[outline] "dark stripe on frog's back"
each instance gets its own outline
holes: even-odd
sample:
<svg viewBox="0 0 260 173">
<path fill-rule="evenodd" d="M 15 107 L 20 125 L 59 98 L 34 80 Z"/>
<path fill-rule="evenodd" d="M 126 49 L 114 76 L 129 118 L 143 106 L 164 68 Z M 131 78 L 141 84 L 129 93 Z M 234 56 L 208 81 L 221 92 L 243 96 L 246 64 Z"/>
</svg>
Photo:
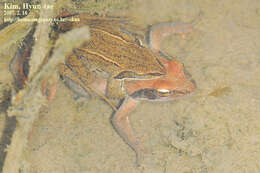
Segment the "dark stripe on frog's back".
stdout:
<svg viewBox="0 0 260 173">
<path fill-rule="evenodd" d="M 149 49 L 136 44 L 133 37 L 131 40 L 131 36 L 125 37 L 122 32 L 118 35 L 114 35 L 116 29 L 107 31 L 106 28 L 99 28 L 91 27 L 91 40 L 86 42 L 82 47 L 78 49 L 87 59 L 91 59 L 94 61 L 98 61 L 100 67 L 104 68 L 104 70 L 109 72 L 112 71 L 113 75 L 117 75 L 122 72 L 133 72 L 138 75 L 155 74 L 164 74 L 164 68 L 156 59 L 152 53 Z"/>
<path fill-rule="evenodd" d="M 105 62 L 103 58 L 98 56 L 95 52 L 95 54 L 89 53 L 91 52 L 86 53 L 86 51 L 82 51 L 81 49 L 77 49 L 73 52 L 76 53 L 78 58 L 80 58 L 82 62 L 85 66 L 91 72 L 96 72 L 100 71 L 104 73 L 106 75 L 102 75 L 99 77 L 103 77 L 106 78 L 109 76 L 113 76 L 117 75 L 118 70 L 119 72 L 120 67 L 115 64 L 113 65 L 111 65 L 111 62 L 107 61 L 106 60 Z"/>
</svg>

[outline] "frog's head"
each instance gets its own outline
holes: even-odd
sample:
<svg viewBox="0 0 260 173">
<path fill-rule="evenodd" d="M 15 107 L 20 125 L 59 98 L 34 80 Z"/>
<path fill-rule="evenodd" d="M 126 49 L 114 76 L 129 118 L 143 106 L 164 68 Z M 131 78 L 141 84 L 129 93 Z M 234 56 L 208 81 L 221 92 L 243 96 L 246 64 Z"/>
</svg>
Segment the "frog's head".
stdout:
<svg viewBox="0 0 260 173">
<path fill-rule="evenodd" d="M 193 92 L 196 88 L 196 86 L 195 81 L 191 79 L 191 77 L 185 70 L 183 66 L 184 65 L 180 63 L 175 60 L 168 60 L 161 58 L 160 61 L 165 67 L 166 71 L 166 74 L 159 78 L 154 79 L 150 80 L 134 80 L 126 81 L 125 83 L 125 87 L 127 91 L 128 95 L 129 95 L 137 99 L 143 100 L 162 101 L 166 101 L 175 99 L 188 95 Z"/>
</svg>

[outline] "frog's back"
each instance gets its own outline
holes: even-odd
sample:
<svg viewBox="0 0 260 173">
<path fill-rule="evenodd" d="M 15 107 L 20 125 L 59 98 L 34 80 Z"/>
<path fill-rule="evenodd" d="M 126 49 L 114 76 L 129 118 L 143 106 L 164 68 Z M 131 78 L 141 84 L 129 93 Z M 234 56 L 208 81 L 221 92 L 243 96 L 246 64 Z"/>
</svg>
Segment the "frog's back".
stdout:
<svg viewBox="0 0 260 173">
<path fill-rule="evenodd" d="M 151 50 L 138 44 L 135 37 L 131 34 L 125 30 L 126 26 L 125 19 L 108 17 L 93 16 L 87 15 L 79 15 L 81 23 L 71 23 L 71 28 L 79 27 L 87 24 L 90 28 L 91 39 L 87 41 L 79 48 L 75 50 L 79 56 L 87 61 L 87 63 L 93 63 L 97 68 L 109 73 L 112 76 L 119 79 L 128 78 L 151 78 L 155 76 L 164 74 L 164 68 L 157 60 L 155 56 Z"/>
</svg>

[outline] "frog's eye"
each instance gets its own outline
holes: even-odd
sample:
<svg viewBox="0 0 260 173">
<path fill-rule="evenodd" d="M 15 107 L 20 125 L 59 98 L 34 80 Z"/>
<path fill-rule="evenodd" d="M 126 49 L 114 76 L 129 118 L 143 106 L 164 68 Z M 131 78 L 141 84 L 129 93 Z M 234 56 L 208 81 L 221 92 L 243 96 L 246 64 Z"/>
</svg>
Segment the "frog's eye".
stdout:
<svg viewBox="0 0 260 173">
<path fill-rule="evenodd" d="M 157 89 L 158 95 L 161 97 L 165 97 L 169 96 L 171 92 L 170 91 L 170 90 L 162 88 L 161 89 Z"/>
</svg>

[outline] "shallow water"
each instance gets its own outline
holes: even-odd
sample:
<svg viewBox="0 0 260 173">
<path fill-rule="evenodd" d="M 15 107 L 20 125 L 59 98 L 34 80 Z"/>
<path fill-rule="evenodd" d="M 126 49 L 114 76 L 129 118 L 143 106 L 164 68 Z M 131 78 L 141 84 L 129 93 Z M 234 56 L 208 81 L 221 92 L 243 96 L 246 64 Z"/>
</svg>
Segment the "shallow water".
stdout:
<svg viewBox="0 0 260 173">
<path fill-rule="evenodd" d="M 57 97 L 49 107 L 47 113 L 43 112 L 39 119 L 35 122 L 26 157 L 31 165 L 32 172 L 87 172 L 115 172 L 126 172 L 137 173 L 141 172 L 158 173 L 204 173 L 208 172 L 213 173 L 255 173 L 260 172 L 260 95 L 259 90 L 260 82 L 260 1 L 254 0 L 249 1 L 245 0 L 223 0 L 217 1 L 203 0 L 195 1 L 187 0 L 183 1 L 171 0 L 135 0 L 128 10 L 115 10 L 110 14 L 129 16 L 133 18 L 133 23 L 141 27 L 146 27 L 152 24 L 169 21 L 189 22 L 193 20 L 202 12 L 201 20 L 195 27 L 194 31 L 184 39 L 178 35 L 173 35 L 163 42 L 162 47 L 165 53 L 183 63 L 196 81 L 198 88 L 194 95 L 173 102 L 157 103 L 144 102 L 140 104 L 130 117 L 134 131 L 148 150 L 141 168 L 135 168 L 135 154 L 115 132 L 110 122 L 113 111 L 106 103 L 99 99 L 86 100 L 82 102 L 75 102 L 73 93 L 65 87 L 61 81 L 58 85 Z"/>
</svg>

